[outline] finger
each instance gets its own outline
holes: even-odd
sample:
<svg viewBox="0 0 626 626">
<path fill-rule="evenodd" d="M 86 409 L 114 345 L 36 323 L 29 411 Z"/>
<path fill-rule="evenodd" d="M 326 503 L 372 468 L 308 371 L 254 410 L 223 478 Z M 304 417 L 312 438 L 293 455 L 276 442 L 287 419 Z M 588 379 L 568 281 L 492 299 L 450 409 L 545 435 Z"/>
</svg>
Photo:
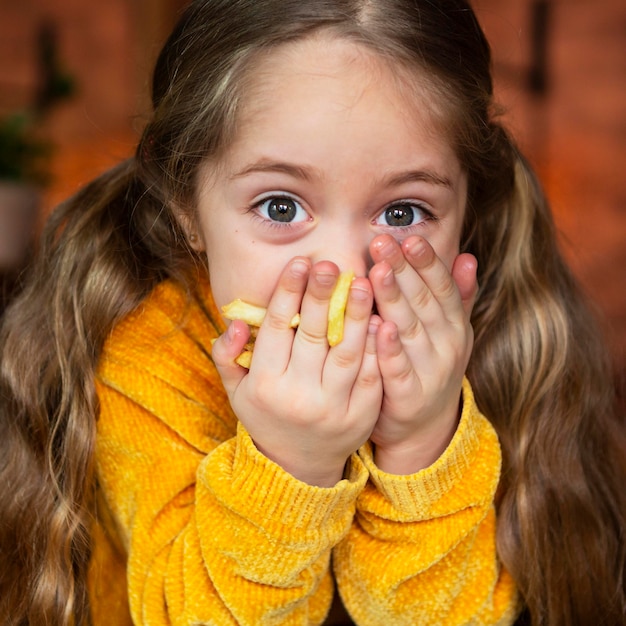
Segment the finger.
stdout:
<svg viewBox="0 0 626 626">
<path fill-rule="evenodd" d="M 370 416 L 370 421 L 363 425 L 365 432 L 364 442 L 370 436 L 381 410 L 383 395 L 383 383 L 378 363 L 377 346 L 377 333 L 383 321 L 377 316 L 371 316 L 368 323 L 365 347 L 359 371 L 352 389 L 349 407 L 350 412 L 361 417 Z"/>
<path fill-rule="evenodd" d="M 459 289 L 449 269 L 437 255 L 428 241 L 421 237 L 409 237 L 401 246 L 408 262 L 424 282 L 426 289 L 415 294 L 412 299 L 412 305 L 415 310 L 428 311 L 427 305 L 434 299 L 443 312 L 445 318 L 452 322 L 457 322 L 465 318 Z"/>
<path fill-rule="evenodd" d="M 330 393 L 352 387 L 361 367 L 368 335 L 368 331 L 373 303 L 373 292 L 370 282 L 367 278 L 361 277 L 353 280 L 350 286 L 346 308 L 342 341 L 330 349 L 324 370 L 323 382 Z"/>
<path fill-rule="evenodd" d="M 412 236 L 403 241 L 400 247 L 390 236 L 381 236 L 372 242 L 372 256 L 379 262 L 384 261 L 391 266 L 400 291 L 407 299 L 411 311 L 419 316 L 425 326 L 431 327 L 440 320 L 442 310 L 445 319 L 459 323 L 463 317 L 464 309 L 457 285 L 445 263 L 439 258 L 428 241 L 422 237 Z M 398 324 L 402 335 L 412 334 L 414 323 L 405 309 L 401 309 L 396 305 L 396 314 L 400 316 L 394 319 Z M 386 298 L 394 297 L 399 302 L 399 295 L 388 288 Z M 374 282 L 380 274 L 382 281 L 382 270 L 376 270 L 371 276 Z M 377 289 L 376 296 L 379 305 L 379 294 Z"/>
<path fill-rule="evenodd" d="M 389 235 L 380 235 L 372 240 L 370 247 L 370 252 L 375 264 L 383 262 L 387 263 L 391 268 L 400 284 L 401 284 L 409 290 L 417 283 L 419 279 L 410 265 L 400 245 L 394 238 Z"/>
<path fill-rule="evenodd" d="M 400 339 L 398 329 L 393 322 L 384 322 L 378 330 L 376 346 L 379 368 L 382 376 L 384 387 L 384 392 L 388 399 L 406 395 L 406 388 L 412 388 L 416 394 L 420 392 L 420 384 L 415 372 L 414 365 L 409 358 Z"/>
<path fill-rule="evenodd" d="M 340 271 L 335 264 L 328 261 L 322 261 L 314 265 L 311 269 L 307 286 L 302 302 L 300 322 L 295 338 L 292 352 L 291 365 L 295 367 L 317 368 L 320 372 L 328 352 L 327 334 L 329 302 Z"/>
<path fill-rule="evenodd" d="M 255 343 L 255 351 L 254 364 L 265 369 L 283 372 L 287 367 L 290 359 L 294 336 L 294 332 L 290 322 L 300 309 L 311 266 L 310 260 L 303 257 L 296 257 L 289 262 L 281 274 L 274 292 L 269 303 L 266 314 Z"/>
<path fill-rule="evenodd" d="M 399 243 L 389 235 L 381 235 L 372 241 L 370 251 L 375 264 L 370 270 L 369 276 L 373 286 L 378 312 L 384 320 L 391 320 L 395 322 L 402 337 L 406 340 L 413 340 L 422 333 L 423 328 L 420 317 L 426 322 L 437 319 L 440 314 L 438 304 L 421 277 L 409 263 Z"/>
<path fill-rule="evenodd" d="M 240 355 L 250 336 L 250 332 L 247 324 L 239 320 L 231 322 L 226 332 L 217 339 L 212 345 L 211 355 L 227 392 L 230 396 L 234 392 L 244 376 L 246 375 L 247 370 L 236 363 L 235 359 Z"/>
<path fill-rule="evenodd" d="M 478 291 L 477 272 L 477 260 L 473 255 L 465 253 L 458 256 L 455 260 L 452 269 L 452 276 L 459 290 L 460 295 L 464 312 L 469 320 L 475 302 Z"/>
</svg>

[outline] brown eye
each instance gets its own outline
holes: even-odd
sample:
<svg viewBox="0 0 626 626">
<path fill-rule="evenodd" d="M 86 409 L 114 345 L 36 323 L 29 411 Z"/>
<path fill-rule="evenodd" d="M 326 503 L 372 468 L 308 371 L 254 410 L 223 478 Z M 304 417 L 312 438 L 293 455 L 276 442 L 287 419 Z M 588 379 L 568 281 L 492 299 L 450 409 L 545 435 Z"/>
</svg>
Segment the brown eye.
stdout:
<svg viewBox="0 0 626 626">
<path fill-rule="evenodd" d="M 304 221 L 308 217 L 306 213 L 299 203 L 293 198 L 282 196 L 276 196 L 261 201 L 257 206 L 258 212 L 265 218 L 273 222 L 287 223 Z"/>
<path fill-rule="evenodd" d="M 385 220 L 388 225 L 398 227 L 407 226 L 413 223 L 414 216 L 412 208 L 405 205 L 392 206 L 385 211 Z"/>
<path fill-rule="evenodd" d="M 275 221 L 288 222 L 293 221 L 297 212 L 297 208 L 295 204 L 292 200 L 284 198 L 279 198 L 271 201 L 268 205 L 268 216 Z"/>
<path fill-rule="evenodd" d="M 401 228 L 411 226 L 423 221 L 428 218 L 428 212 L 418 205 L 407 202 L 393 204 L 387 207 L 377 218 L 376 223 L 385 226 Z"/>
</svg>

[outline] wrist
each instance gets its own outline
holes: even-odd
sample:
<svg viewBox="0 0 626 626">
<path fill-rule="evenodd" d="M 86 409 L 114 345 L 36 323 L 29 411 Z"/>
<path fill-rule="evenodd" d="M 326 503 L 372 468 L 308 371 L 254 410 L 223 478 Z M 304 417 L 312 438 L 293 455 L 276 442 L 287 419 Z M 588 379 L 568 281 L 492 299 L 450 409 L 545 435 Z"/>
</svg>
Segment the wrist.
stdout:
<svg viewBox="0 0 626 626">
<path fill-rule="evenodd" d="M 316 459 L 305 459 L 304 455 L 300 456 L 292 452 L 287 454 L 283 453 L 276 454 L 253 440 L 256 449 L 264 456 L 270 460 L 296 479 L 311 486 L 323 488 L 330 488 L 335 486 L 343 477 L 346 460 L 339 460 L 335 462 L 321 461 L 318 454 Z"/>
<path fill-rule="evenodd" d="M 457 429 L 460 417 L 460 409 L 457 407 L 438 419 L 435 423 L 430 423 L 426 428 L 414 433 L 410 437 L 393 443 L 381 442 L 375 442 L 374 455 L 374 461 L 377 467 L 382 471 L 389 474 L 404 475 L 411 475 L 429 467 L 444 453 L 452 440 Z"/>
</svg>

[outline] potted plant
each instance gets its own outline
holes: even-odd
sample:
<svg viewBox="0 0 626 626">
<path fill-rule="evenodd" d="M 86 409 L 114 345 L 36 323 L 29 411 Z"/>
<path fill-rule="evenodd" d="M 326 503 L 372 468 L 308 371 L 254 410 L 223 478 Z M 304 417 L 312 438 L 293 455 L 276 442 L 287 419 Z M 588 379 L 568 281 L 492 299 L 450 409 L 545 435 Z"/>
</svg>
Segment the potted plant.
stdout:
<svg viewBox="0 0 626 626">
<path fill-rule="evenodd" d="M 41 28 L 38 38 L 38 63 L 39 85 L 32 105 L 0 117 L 0 274 L 5 277 L 13 274 L 21 269 L 26 262 L 38 216 L 40 191 L 49 179 L 49 158 L 52 152 L 52 145 L 43 132 L 43 122 L 51 110 L 61 101 L 69 97 L 74 91 L 73 81 L 60 68 L 56 52 L 56 36 L 52 25 L 46 23 Z"/>
<path fill-rule="evenodd" d="M 39 190 L 46 180 L 45 162 L 50 150 L 49 145 L 34 135 L 27 113 L 16 113 L 0 119 L 0 271 L 9 272 L 23 265 L 28 250 L 39 209 Z"/>
</svg>

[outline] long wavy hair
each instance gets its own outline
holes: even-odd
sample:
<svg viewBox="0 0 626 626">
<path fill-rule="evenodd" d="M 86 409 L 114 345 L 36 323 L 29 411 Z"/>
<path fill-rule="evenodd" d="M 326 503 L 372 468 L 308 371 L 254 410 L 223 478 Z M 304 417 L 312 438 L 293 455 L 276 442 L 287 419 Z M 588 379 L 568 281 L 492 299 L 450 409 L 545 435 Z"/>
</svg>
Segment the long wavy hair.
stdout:
<svg viewBox="0 0 626 626">
<path fill-rule="evenodd" d="M 99 178 L 55 210 L 44 231 L 38 256 L 23 290 L 5 313 L 0 336 L 0 623 L 7 625 L 82 625 L 90 621 L 85 578 L 90 554 L 90 521 L 94 484 L 94 442 L 99 407 L 93 380 L 103 343 L 114 325 L 140 302 L 158 282 L 169 278 L 182 284 L 193 298 L 199 260 L 187 247 L 171 208 L 193 211 L 196 175 L 201 162 L 218 159 L 236 133 L 239 105 L 258 54 L 322 30 L 358 42 L 427 81 L 446 114 L 446 132 L 470 180 L 462 248 L 478 257 L 480 293 L 473 314 L 475 346 L 468 372 L 480 407 L 498 431 L 505 459 L 498 497 L 498 555 L 516 580 L 524 605 L 524 619 L 535 624 L 619 624 L 626 620 L 624 535 L 626 514 L 624 424 L 617 414 L 608 356 L 594 318 L 558 251 L 553 223 L 538 181 L 495 115 L 489 46 L 468 3 L 461 0 L 199 0 L 189 5 L 157 60 L 153 82 L 153 111 L 133 157 Z"/>
</svg>

